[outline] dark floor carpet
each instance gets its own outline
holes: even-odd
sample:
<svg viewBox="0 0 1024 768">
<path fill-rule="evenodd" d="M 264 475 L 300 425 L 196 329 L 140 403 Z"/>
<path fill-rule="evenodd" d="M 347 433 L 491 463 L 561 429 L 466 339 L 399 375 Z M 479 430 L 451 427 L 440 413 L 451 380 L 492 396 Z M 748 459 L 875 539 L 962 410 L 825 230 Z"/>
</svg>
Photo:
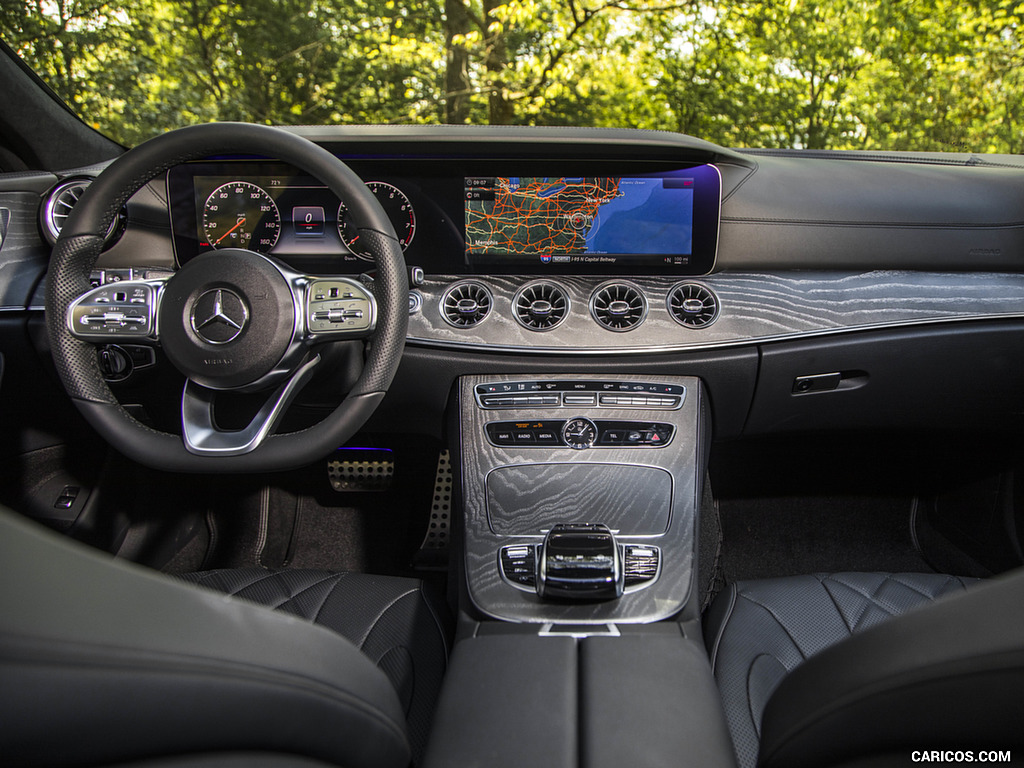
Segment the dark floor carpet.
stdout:
<svg viewBox="0 0 1024 768">
<path fill-rule="evenodd" d="M 722 563 L 727 581 L 833 571 L 928 572 L 932 570 L 916 551 L 911 538 L 909 520 L 912 499 L 905 497 L 822 497 L 739 498 L 719 500 L 724 541 Z"/>
<path fill-rule="evenodd" d="M 168 570 L 179 572 L 185 570 L 260 566 L 269 568 L 294 567 L 395 575 L 414 575 L 413 559 L 427 532 L 439 446 L 434 442 L 414 443 L 408 441 L 389 455 L 394 461 L 394 481 L 386 490 L 337 492 L 332 486 L 325 463 L 287 473 L 258 477 L 222 478 L 205 498 L 209 546 L 202 558 L 197 557 L 204 542 L 200 541 L 174 559 Z"/>
<path fill-rule="evenodd" d="M 333 505 L 325 506 L 312 497 L 300 496 L 298 521 L 295 534 L 294 554 L 289 565 L 296 568 L 317 568 L 338 571 L 349 571 L 399 575 L 407 572 L 414 547 L 407 514 L 394 506 L 395 500 L 388 494 L 366 494 L 339 494 Z"/>
</svg>

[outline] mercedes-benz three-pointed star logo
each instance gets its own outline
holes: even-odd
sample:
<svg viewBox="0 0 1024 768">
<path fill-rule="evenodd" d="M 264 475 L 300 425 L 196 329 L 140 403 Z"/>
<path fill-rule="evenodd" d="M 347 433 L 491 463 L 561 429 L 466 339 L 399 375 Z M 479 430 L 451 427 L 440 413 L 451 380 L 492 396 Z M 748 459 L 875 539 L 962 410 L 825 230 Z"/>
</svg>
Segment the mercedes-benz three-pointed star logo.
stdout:
<svg viewBox="0 0 1024 768">
<path fill-rule="evenodd" d="M 231 290 L 218 288 L 206 291 L 194 302 L 191 312 L 191 327 L 201 339 L 212 344 L 224 344 L 233 341 L 242 331 L 248 319 L 248 309 L 242 299 Z"/>
</svg>

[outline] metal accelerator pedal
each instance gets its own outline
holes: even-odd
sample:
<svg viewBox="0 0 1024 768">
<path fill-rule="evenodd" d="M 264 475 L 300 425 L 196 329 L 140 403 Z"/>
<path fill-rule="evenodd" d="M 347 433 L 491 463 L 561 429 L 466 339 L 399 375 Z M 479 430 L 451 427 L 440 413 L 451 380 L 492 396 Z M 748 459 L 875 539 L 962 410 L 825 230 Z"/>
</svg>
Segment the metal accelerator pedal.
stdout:
<svg viewBox="0 0 1024 768">
<path fill-rule="evenodd" d="M 390 449 L 373 449 L 341 449 L 346 458 L 330 460 L 327 465 L 329 481 L 336 492 L 354 492 L 385 491 L 389 489 L 393 481 L 395 464 Z"/>
</svg>

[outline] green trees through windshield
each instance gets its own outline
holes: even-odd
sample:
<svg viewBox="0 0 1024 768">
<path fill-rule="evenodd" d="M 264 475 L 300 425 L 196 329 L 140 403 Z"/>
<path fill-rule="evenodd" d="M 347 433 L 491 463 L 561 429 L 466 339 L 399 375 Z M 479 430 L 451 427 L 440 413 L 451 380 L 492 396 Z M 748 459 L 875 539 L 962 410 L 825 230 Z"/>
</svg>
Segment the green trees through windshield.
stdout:
<svg viewBox="0 0 1024 768">
<path fill-rule="evenodd" d="M 289 124 L 401 123 L 468 123 L 615 126 L 677 130 L 728 146 L 999 152 L 1024 153 L 1024 59 L 1021 24 L 1024 0 L 510 0 L 356 0 L 248 0 L 243 4 L 203 0 L 135 0 L 118 4 L 89 0 L 5 0 L 0 8 L 0 34 L 53 88 L 95 127 L 129 146 L 168 128 L 213 119 Z"/>
</svg>

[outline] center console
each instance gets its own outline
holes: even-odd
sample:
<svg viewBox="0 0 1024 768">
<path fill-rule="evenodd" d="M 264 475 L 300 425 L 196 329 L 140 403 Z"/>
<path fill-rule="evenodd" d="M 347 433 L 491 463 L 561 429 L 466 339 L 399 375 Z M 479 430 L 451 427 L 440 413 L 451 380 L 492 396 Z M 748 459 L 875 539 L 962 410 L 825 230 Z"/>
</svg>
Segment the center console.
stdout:
<svg viewBox="0 0 1024 768">
<path fill-rule="evenodd" d="M 578 375 L 468 376 L 459 380 L 459 462 L 462 500 L 465 585 L 474 621 L 466 621 L 450 662 L 425 759 L 426 768 L 541 765 L 570 768 L 674 765 L 683 768 L 735 768 L 735 758 L 717 688 L 700 633 L 696 545 L 709 433 L 701 381 L 697 378 L 644 375 Z"/>
<path fill-rule="evenodd" d="M 704 471 L 707 432 L 700 379 L 689 377 L 622 375 L 614 377 L 537 375 L 533 376 L 466 376 L 460 381 L 460 439 L 467 589 L 474 608 L 487 617 L 509 621 L 557 625 L 652 623 L 679 614 L 690 600 L 695 580 L 695 532 Z"/>
</svg>

